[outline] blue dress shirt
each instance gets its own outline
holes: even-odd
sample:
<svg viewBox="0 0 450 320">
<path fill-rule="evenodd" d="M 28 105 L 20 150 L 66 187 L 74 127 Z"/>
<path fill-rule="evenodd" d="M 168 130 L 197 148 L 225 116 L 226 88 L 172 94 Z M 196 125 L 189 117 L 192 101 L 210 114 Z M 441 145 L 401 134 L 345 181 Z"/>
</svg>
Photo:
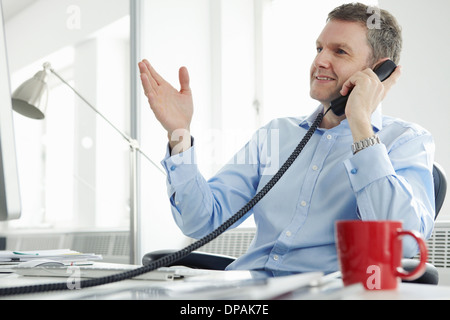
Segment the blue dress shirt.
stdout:
<svg viewBox="0 0 450 320">
<path fill-rule="evenodd" d="M 253 214 L 257 229 L 256 235 L 247 253 L 230 265 L 227 269 L 263 270 L 278 274 L 315 271 L 332 272 L 338 270 L 338 262 L 335 244 L 335 222 L 339 220 L 401 220 L 405 230 L 418 230 L 428 239 L 434 226 L 434 196 L 432 172 L 434 158 L 434 144 L 431 134 L 417 125 L 382 115 L 379 107 L 372 116 L 372 127 L 383 143 L 365 149 L 353 155 L 351 149 L 353 139 L 347 120 L 343 120 L 338 126 L 328 130 L 319 128 L 291 167 L 272 189 L 242 220 Z M 195 238 L 201 238 L 216 228 L 245 205 L 270 179 L 293 151 L 323 107 L 319 108 L 308 117 L 276 119 L 257 131 L 249 142 L 210 180 L 206 181 L 198 170 L 195 158 L 195 145 L 185 152 L 171 157 L 168 153 L 162 163 L 168 174 L 167 185 L 174 219 L 185 235 Z M 417 246 L 414 240 L 405 237 L 403 243 L 403 256 L 410 257 L 417 253 Z"/>
</svg>

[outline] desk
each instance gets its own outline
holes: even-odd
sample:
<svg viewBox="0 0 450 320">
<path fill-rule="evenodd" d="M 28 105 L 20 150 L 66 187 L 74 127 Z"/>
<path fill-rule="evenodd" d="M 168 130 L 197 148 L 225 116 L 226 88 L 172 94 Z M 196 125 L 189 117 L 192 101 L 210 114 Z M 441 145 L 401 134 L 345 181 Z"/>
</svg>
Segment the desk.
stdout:
<svg viewBox="0 0 450 320">
<path fill-rule="evenodd" d="M 21 299 L 40 300 L 76 300 L 80 299 L 99 300 L 145 300 L 149 299 L 162 300 L 179 299 L 184 300 L 223 299 L 264 300 L 270 297 L 278 297 L 285 300 L 317 299 L 362 300 L 393 299 L 398 300 L 421 299 L 450 299 L 450 287 L 419 284 L 401 283 L 397 290 L 381 291 L 368 291 L 359 285 L 343 287 L 341 279 L 332 279 L 324 283 L 320 283 L 321 274 L 316 273 L 275 278 L 270 278 L 265 282 L 259 281 L 238 286 L 223 286 L 225 280 L 230 282 L 236 280 L 235 275 L 225 271 L 214 275 L 222 277 L 219 281 L 209 278 L 185 280 L 164 281 L 146 280 L 127 280 L 96 287 L 77 290 L 71 290 L 34 294 L 0 297 L 0 299 L 13 300 Z M 12 273 L 0 275 L 0 287 L 13 287 L 55 282 L 66 282 L 65 278 L 47 277 L 27 277 Z M 235 280 L 227 279 L 231 274 Z"/>
</svg>

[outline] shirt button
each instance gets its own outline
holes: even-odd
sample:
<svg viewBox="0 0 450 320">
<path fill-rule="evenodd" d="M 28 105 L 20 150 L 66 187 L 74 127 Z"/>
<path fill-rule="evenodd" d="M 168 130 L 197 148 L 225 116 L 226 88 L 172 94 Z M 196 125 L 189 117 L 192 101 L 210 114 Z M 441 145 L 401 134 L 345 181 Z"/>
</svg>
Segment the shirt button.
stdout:
<svg viewBox="0 0 450 320">
<path fill-rule="evenodd" d="M 333 138 L 332 135 L 329 134 L 329 136 L 328 134 L 326 138 L 329 140 L 331 140 Z"/>
<path fill-rule="evenodd" d="M 313 165 L 312 168 L 312 170 L 317 171 L 318 170 L 318 166 L 317 165 Z"/>
<path fill-rule="evenodd" d="M 357 175 L 358 170 L 355 168 L 354 167 L 351 171 L 351 174 L 355 175 L 356 173 Z"/>
<path fill-rule="evenodd" d="M 300 203 L 302 207 L 305 207 L 307 205 L 306 201 L 303 201 Z"/>
<path fill-rule="evenodd" d="M 277 261 L 279 260 L 279 256 L 278 255 L 274 255 L 273 258 L 276 262 Z"/>
<path fill-rule="evenodd" d="M 286 234 L 287 237 L 291 237 L 292 233 L 289 231 L 287 231 Z"/>
<path fill-rule="evenodd" d="M 174 165 L 170 167 L 171 172 L 172 171 L 175 171 L 176 169 L 176 165 L 175 167 Z"/>
</svg>

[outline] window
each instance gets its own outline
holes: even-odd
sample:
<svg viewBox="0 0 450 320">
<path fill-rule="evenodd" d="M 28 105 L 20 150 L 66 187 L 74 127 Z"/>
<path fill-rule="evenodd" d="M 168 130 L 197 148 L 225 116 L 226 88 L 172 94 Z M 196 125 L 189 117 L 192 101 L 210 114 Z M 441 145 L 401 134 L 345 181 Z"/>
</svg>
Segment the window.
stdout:
<svg viewBox="0 0 450 320">
<path fill-rule="evenodd" d="M 40 121 L 26 118 L 18 113 L 14 115 L 22 195 L 23 211 L 21 219 L 1 224 L 9 230 L 13 228 L 43 228 L 72 230 L 111 229 L 128 229 L 130 205 L 129 158 L 129 144 L 69 88 L 52 74 L 49 77 L 49 99 L 45 119 Z M 49 3 L 40 1 L 30 6 L 24 5 L 20 11 L 10 17 L 6 24 L 7 39 L 23 39 L 23 41 L 8 41 L 12 89 L 16 88 L 42 68 L 43 62 L 50 62 L 54 70 L 68 82 L 122 132 L 129 133 L 130 119 L 130 78 L 129 1 L 102 1 L 70 6 L 54 0 L 52 4 L 53 10 L 48 10 Z M 39 47 L 34 50 L 25 49 L 21 46 L 29 47 L 33 39 L 42 38 L 39 34 L 46 34 Z M 80 14 L 79 20 L 74 20 L 74 14 Z M 104 4 L 108 5 L 108 11 L 102 10 Z"/>
</svg>

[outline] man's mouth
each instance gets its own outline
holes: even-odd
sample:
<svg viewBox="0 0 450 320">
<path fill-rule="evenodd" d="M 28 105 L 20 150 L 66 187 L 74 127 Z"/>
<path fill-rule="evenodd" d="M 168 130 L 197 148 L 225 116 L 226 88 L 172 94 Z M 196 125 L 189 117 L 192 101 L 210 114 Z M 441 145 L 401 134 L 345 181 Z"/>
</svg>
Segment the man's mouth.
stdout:
<svg viewBox="0 0 450 320">
<path fill-rule="evenodd" d="M 329 77 L 323 76 L 316 76 L 316 79 L 322 81 L 332 81 L 336 79 L 334 79 Z"/>
</svg>

